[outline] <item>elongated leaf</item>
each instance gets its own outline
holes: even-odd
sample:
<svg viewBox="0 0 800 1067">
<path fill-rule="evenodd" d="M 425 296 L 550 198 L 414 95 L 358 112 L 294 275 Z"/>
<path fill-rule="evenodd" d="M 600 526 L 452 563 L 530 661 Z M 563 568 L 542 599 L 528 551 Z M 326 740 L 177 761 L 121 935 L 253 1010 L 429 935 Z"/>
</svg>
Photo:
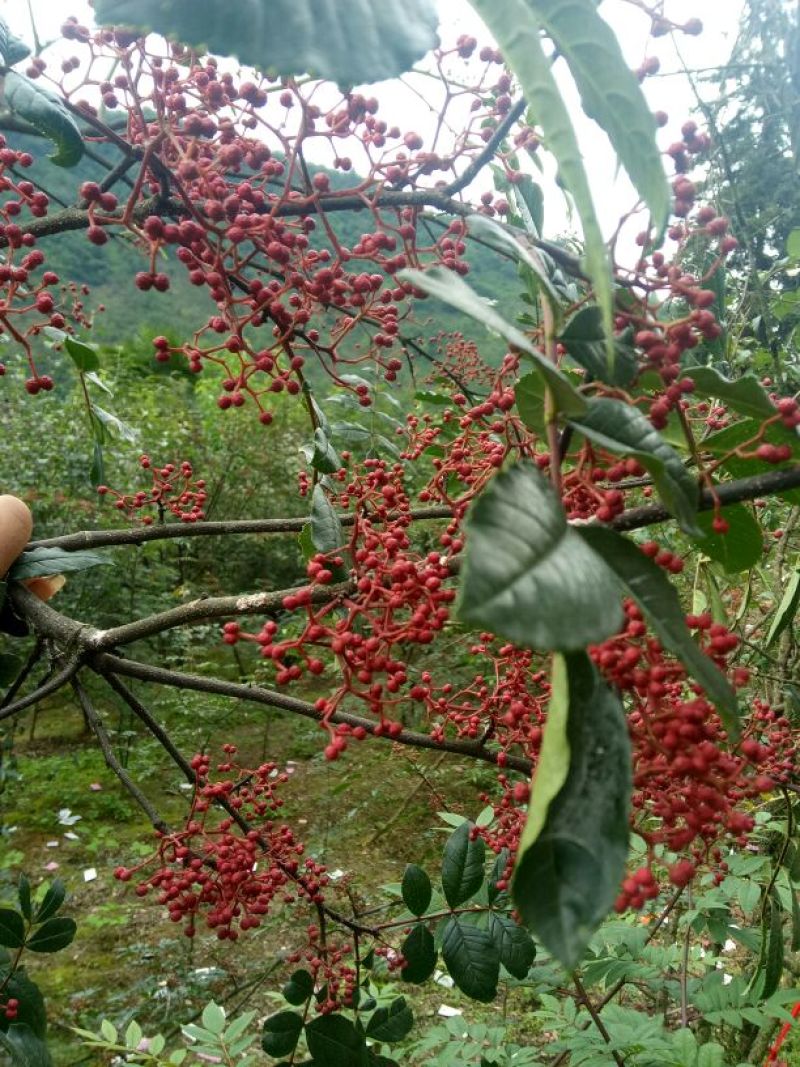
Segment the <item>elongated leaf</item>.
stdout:
<svg viewBox="0 0 800 1067">
<path fill-rule="evenodd" d="M 57 878 L 47 890 L 35 914 L 34 919 L 35 923 L 42 923 L 56 914 L 63 904 L 66 896 L 66 888 L 62 880 Z"/>
<path fill-rule="evenodd" d="M 546 262 L 542 254 L 535 246 L 525 239 L 525 233 L 515 233 L 510 227 L 484 215 L 475 214 L 467 217 L 469 234 L 480 238 L 483 242 L 513 258 L 518 263 L 523 263 L 532 270 L 548 297 L 553 308 L 560 314 L 560 297 L 552 284 Z"/>
<path fill-rule="evenodd" d="M 684 664 L 692 678 L 700 684 L 716 708 L 731 736 L 735 739 L 739 732 L 738 709 L 734 690 L 726 678 L 709 657 L 703 653 L 690 634 L 676 590 L 666 577 L 660 567 L 642 553 L 635 544 L 611 530 L 586 526 L 578 531 L 580 537 L 598 553 L 604 561 L 618 576 L 628 594 L 636 601 L 664 648 L 671 652 Z"/>
<path fill-rule="evenodd" d="M 327 1067 L 367 1067 L 368 1061 L 366 1043 L 363 1033 L 359 1032 L 351 1021 L 342 1015 L 332 1014 L 317 1017 L 305 1025 L 305 1033 L 309 1051 L 314 1061 Z"/>
<path fill-rule="evenodd" d="M 127 443 L 135 443 L 139 437 L 139 433 L 137 429 L 106 410 L 93 403 L 91 410 L 93 414 L 102 424 L 107 433 Z"/>
<path fill-rule="evenodd" d="M 330 474 L 340 469 L 342 464 L 340 459 L 322 427 L 315 429 L 311 461 L 311 465 L 318 471 L 324 474 Z"/>
<path fill-rule="evenodd" d="M 392 1043 L 403 1040 L 412 1029 L 414 1020 L 413 1013 L 403 997 L 399 997 L 387 1007 L 377 1009 L 370 1019 L 366 1029 L 366 1036 L 378 1042 Z"/>
<path fill-rule="evenodd" d="M 467 544 L 457 615 L 464 621 L 499 634 L 523 646 L 542 650 L 583 648 L 616 632 L 622 624 L 622 611 L 615 576 L 567 523 L 560 501 L 532 463 L 519 463 L 497 474 L 468 511 Z"/>
<path fill-rule="evenodd" d="M 456 986 L 469 997 L 484 1003 L 490 1002 L 496 996 L 500 959 L 498 951 L 488 931 L 478 928 L 459 916 L 453 915 L 447 920 L 442 937 L 442 957 Z"/>
<path fill-rule="evenodd" d="M 637 371 L 637 361 L 630 334 L 614 338 L 615 356 L 613 367 L 610 374 L 606 356 L 606 344 L 601 309 L 594 304 L 579 310 L 569 321 L 558 338 L 566 349 L 570 357 L 597 380 L 624 387 L 632 381 Z"/>
<path fill-rule="evenodd" d="M 19 580 L 26 578 L 51 576 L 51 575 L 82 571 L 98 565 L 114 565 L 110 558 L 94 553 L 81 551 L 69 552 L 56 547 L 44 547 L 28 550 L 21 555 L 10 571 L 10 577 Z"/>
<path fill-rule="evenodd" d="M 8 71 L 5 76 L 5 102 L 10 110 L 33 126 L 56 145 L 57 152 L 48 158 L 56 165 L 68 167 L 74 166 L 82 158 L 85 143 L 78 127 L 64 104 L 62 99 L 41 85 L 14 71 Z"/>
<path fill-rule="evenodd" d="M 424 914 L 430 904 L 432 893 L 431 881 L 425 871 L 415 864 L 408 864 L 405 870 L 401 885 L 401 890 L 404 903 L 413 914 L 419 916 Z"/>
<path fill-rule="evenodd" d="M 0 18 L 0 60 L 3 67 L 10 67 L 26 58 L 30 53 L 30 48 L 19 38 L 11 32 L 5 20 Z"/>
<path fill-rule="evenodd" d="M 703 538 L 697 538 L 695 542 L 701 552 L 722 565 L 726 573 L 736 573 L 748 570 L 762 559 L 764 539 L 761 528 L 749 509 L 741 503 L 722 508 L 721 516 L 730 526 L 725 534 L 716 533 L 713 528 L 714 514 L 710 512 L 700 512 L 697 516 L 697 524 L 703 532 Z"/>
<path fill-rule="evenodd" d="M 45 922 L 26 940 L 26 949 L 38 953 L 51 953 L 59 951 L 69 945 L 74 939 L 77 927 L 75 920 L 67 917 L 54 917 Z"/>
<path fill-rule="evenodd" d="M 14 909 L 0 908 L 0 945 L 9 948 L 19 948 L 25 943 L 25 925 L 22 915 Z"/>
<path fill-rule="evenodd" d="M 343 542 L 343 536 L 341 524 L 337 515 L 320 484 L 314 487 L 312 498 L 312 509 L 310 518 L 311 532 L 311 539 L 317 551 L 325 553 L 332 551 L 341 546 Z"/>
<path fill-rule="evenodd" d="M 519 980 L 525 980 L 536 956 L 535 945 L 528 932 L 507 916 L 497 913 L 491 913 L 489 925 L 489 933 L 497 950 L 501 963 L 511 975 Z"/>
<path fill-rule="evenodd" d="M 515 400 L 520 417 L 527 428 L 542 437 L 546 434 L 545 401 L 545 384 L 541 376 L 535 372 L 530 372 L 519 379 L 515 386 Z"/>
<path fill-rule="evenodd" d="M 29 922 L 32 920 L 33 914 L 31 899 L 31 887 L 29 879 L 25 874 L 21 874 L 18 883 L 18 893 L 17 893 L 21 911 L 25 919 Z"/>
<path fill-rule="evenodd" d="M 0 1045 L 9 1055 L 9 1063 L 14 1067 L 51 1067 L 52 1060 L 46 1044 L 42 1037 L 36 1035 L 25 1025 L 14 1021 L 5 1033 L 0 1032 Z"/>
<path fill-rule="evenodd" d="M 583 227 L 586 265 L 601 312 L 609 367 L 613 367 L 614 357 L 612 336 L 613 318 L 613 295 L 609 263 L 582 156 L 566 105 L 553 75 L 549 57 L 545 55 L 540 38 L 540 23 L 538 18 L 531 18 L 532 13 L 536 14 L 532 0 L 471 0 L 472 5 L 480 14 L 518 78 L 525 96 L 534 111 L 537 123 L 542 129 L 546 145 L 556 158 L 561 180 L 573 197 Z"/>
<path fill-rule="evenodd" d="M 100 367 L 100 359 L 95 348 L 69 335 L 65 335 L 63 343 L 65 349 L 80 372 L 97 371 Z"/>
<path fill-rule="evenodd" d="M 163 34 L 195 47 L 205 47 L 217 55 L 235 55 L 241 62 L 284 75 L 307 73 L 348 85 L 380 81 L 407 72 L 417 60 L 437 44 L 435 6 L 427 0 L 383 0 L 379 5 L 366 0 L 350 0 L 345 4 L 333 4 L 320 0 L 238 0 L 234 5 L 221 5 L 213 0 L 172 0 L 167 5 L 160 0 L 97 0 L 94 17 L 99 24 L 121 23 Z"/>
<path fill-rule="evenodd" d="M 457 274 L 444 268 L 434 267 L 424 271 L 410 269 L 399 272 L 398 277 L 426 293 L 440 299 L 487 326 L 531 359 L 551 390 L 559 410 L 567 414 L 580 415 L 586 408 L 586 401 L 574 388 L 565 375 L 545 358 L 521 330 L 507 321 L 482 298 Z"/>
<path fill-rule="evenodd" d="M 676 451 L 666 443 L 644 414 L 631 405 L 616 399 L 597 397 L 591 400 L 588 411 L 580 417 L 570 420 L 584 435 L 604 449 L 636 459 L 650 474 L 664 504 L 677 519 L 684 531 L 695 536 L 702 536 L 702 530 L 697 526 L 696 515 L 699 496 L 698 486 Z"/>
<path fill-rule="evenodd" d="M 620 161 L 638 192 L 649 208 L 656 230 L 661 231 L 665 224 L 670 205 L 670 193 L 656 138 L 656 123 L 638 82 L 625 59 L 615 34 L 598 13 L 595 0 L 529 0 L 530 7 L 566 61 L 580 93 L 584 111 L 604 129 Z"/>
<path fill-rule="evenodd" d="M 687 374 L 695 383 L 694 395 L 716 398 L 732 410 L 741 414 L 761 419 L 768 418 L 775 415 L 776 410 L 760 381 L 753 374 L 734 380 L 729 380 L 712 367 L 687 367 Z"/>
<path fill-rule="evenodd" d="M 450 907 L 455 908 L 470 899 L 482 885 L 484 878 L 485 845 L 483 839 L 478 837 L 473 840 L 470 836 L 474 825 L 464 821 L 453 833 L 448 840 L 444 850 L 442 868 L 442 884 L 445 897 Z"/>
<path fill-rule="evenodd" d="M 303 1018 L 299 1013 L 290 1011 L 282 1011 L 266 1019 L 263 1025 L 261 1043 L 263 1050 L 272 1056 L 278 1057 L 292 1054 L 299 1040 L 303 1027 Z"/>
<path fill-rule="evenodd" d="M 25 1026 L 38 1038 L 44 1039 L 47 1031 L 47 1019 L 44 999 L 39 988 L 28 976 L 24 967 L 18 969 L 11 975 L 5 988 L 5 996 L 18 1000 L 18 1008 L 16 1022 Z"/>
<path fill-rule="evenodd" d="M 433 936 L 426 926 L 420 923 L 413 928 L 403 943 L 401 953 L 406 963 L 401 972 L 403 981 L 417 984 L 426 981 L 433 973 L 435 968 L 437 955 Z"/>
<path fill-rule="evenodd" d="M 770 626 L 764 648 L 770 647 L 792 622 L 800 605 L 800 563 L 792 574 L 787 584 L 783 597 Z"/>
<path fill-rule="evenodd" d="M 628 849 L 628 817 L 631 787 L 631 757 L 627 723 L 620 701 L 602 681 L 588 656 L 581 652 L 554 659 L 553 694 L 541 755 L 533 783 L 528 822 L 522 836 L 512 888 L 514 903 L 523 920 L 554 956 L 570 969 L 579 961 L 592 934 L 610 910 L 624 873 Z M 548 739 L 552 724 L 553 740 Z"/>
</svg>

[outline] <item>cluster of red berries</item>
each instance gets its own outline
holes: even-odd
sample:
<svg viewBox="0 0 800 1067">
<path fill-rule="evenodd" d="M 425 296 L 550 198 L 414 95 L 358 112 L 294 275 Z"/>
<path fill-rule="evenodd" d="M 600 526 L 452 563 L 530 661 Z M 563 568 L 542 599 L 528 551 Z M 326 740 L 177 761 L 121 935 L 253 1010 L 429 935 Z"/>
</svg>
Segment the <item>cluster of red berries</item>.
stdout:
<svg viewBox="0 0 800 1067">
<path fill-rule="evenodd" d="M 155 520 L 162 521 L 168 512 L 184 523 L 193 523 L 205 519 L 204 507 L 207 499 L 206 484 L 203 479 L 195 479 L 192 465 L 186 460 L 177 465 L 168 463 L 162 467 L 153 464 L 149 456 L 141 455 L 139 462 L 142 469 L 150 471 L 152 478 L 152 485 L 148 491 L 140 490 L 134 493 L 121 493 L 105 485 L 98 486 L 98 495 L 114 498 L 113 506 L 131 519 L 146 510 L 139 520 L 145 525 L 152 525 Z"/>
</svg>

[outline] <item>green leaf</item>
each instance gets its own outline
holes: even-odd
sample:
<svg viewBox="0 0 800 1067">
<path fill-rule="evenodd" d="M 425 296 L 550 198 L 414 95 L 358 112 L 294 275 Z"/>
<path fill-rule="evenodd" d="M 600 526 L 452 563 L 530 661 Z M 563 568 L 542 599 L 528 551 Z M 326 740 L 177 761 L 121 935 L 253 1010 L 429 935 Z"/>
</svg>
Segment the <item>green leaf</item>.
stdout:
<svg viewBox="0 0 800 1067">
<path fill-rule="evenodd" d="M 91 485 L 96 488 L 106 482 L 105 471 L 104 453 L 102 445 L 100 441 L 95 439 L 93 446 L 92 462 L 89 475 Z"/>
<path fill-rule="evenodd" d="M 30 48 L 19 38 L 11 32 L 5 20 L 0 17 L 0 58 L 3 66 L 10 67 L 26 58 L 30 53 Z"/>
<path fill-rule="evenodd" d="M 781 469 L 781 464 L 771 464 L 757 458 L 742 458 L 736 455 L 726 456 L 734 449 L 744 446 L 747 451 L 753 451 L 761 442 L 776 445 L 788 444 L 796 457 L 800 457 L 800 436 L 795 429 L 790 430 L 779 422 L 770 424 L 762 433 L 762 418 L 744 420 L 708 436 L 700 442 L 701 449 L 721 458 L 727 456 L 722 463 L 723 469 L 735 478 L 742 478 Z M 790 489 L 774 493 L 780 498 L 794 504 L 800 504 L 800 489 Z"/>
<path fill-rule="evenodd" d="M 62 880 L 57 878 L 47 890 L 42 900 L 35 913 L 34 922 L 38 924 L 43 922 L 55 915 L 63 904 L 66 896 L 66 888 Z"/>
<path fill-rule="evenodd" d="M 125 1045 L 128 1049 L 137 1050 L 142 1040 L 143 1034 L 141 1027 L 135 1020 L 132 1019 L 125 1031 L 124 1038 Z"/>
<path fill-rule="evenodd" d="M 312 498 L 312 507 L 310 519 L 311 529 L 311 539 L 317 551 L 323 553 L 331 552 L 343 544 L 343 535 L 340 520 L 321 485 L 317 483 L 314 487 Z"/>
<path fill-rule="evenodd" d="M 545 143 L 558 163 L 559 177 L 574 199 L 584 232 L 586 267 L 594 288 L 594 295 L 601 312 L 609 368 L 613 367 L 613 295 L 610 268 L 602 233 L 596 214 L 582 155 L 567 108 L 551 69 L 551 60 L 544 52 L 540 37 L 540 22 L 532 14 L 549 15 L 546 4 L 542 4 L 541 12 L 534 7 L 535 0 L 506 0 L 501 4 L 491 0 L 471 0 L 472 5 L 480 14 L 520 82 L 523 93 L 535 112 L 537 125 L 542 129 Z M 624 58 L 620 58 L 621 70 L 628 71 Z M 592 8 L 591 25 L 598 17 Z M 575 26 L 572 33 L 580 33 L 580 27 Z M 615 77 L 610 85 L 616 86 L 619 80 Z M 650 159 L 650 150 L 646 148 L 646 158 Z M 570 46 L 575 43 L 569 33 Z M 637 108 L 633 121 L 636 127 Z"/>
<path fill-rule="evenodd" d="M 735 380 L 729 380 L 712 367 L 699 367 L 688 367 L 686 373 L 695 383 L 694 395 L 716 398 L 732 410 L 744 415 L 762 419 L 772 417 L 776 414 L 776 409 L 759 380 L 754 375 L 747 375 Z"/>
<path fill-rule="evenodd" d="M 305 1033 L 309 1051 L 314 1061 L 326 1067 L 367 1067 L 368 1059 L 365 1039 L 350 1020 L 340 1014 L 331 1014 L 318 1017 L 306 1024 Z"/>
<path fill-rule="evenodd" d="M 296 970 L 290 977 L 288 981 L 283 987 L 282 992 L 285 999 L 293 1006 L 302 1006 L 314 993 L 314 981 L 312 975 L 304 970 Z"/>
<path fill-rule="evenodd" d="M 414 1021 L 413 1013 L 403 997 L 398 997 L 387 1007 L 377 1009 L 370 1019 L 366 1029 L 366 1036 L 378 1042 L 392 1043 L 403 1040 L 412 1030 Z"/>
<path fill-rule="evenodd" d="M 14 909 L 0 908 L 0 945 L 9 948 L 19 948 L 25 943 L 25 925 L 22 915 Z"/>
<path fill-rule="evenodd" d="M 787 237 L 786 248 L 787 255 L 793 259 L 800 259 L 800 228 L 792 230 Z"/>
<path fill-rule="evenodd" d="M 367 0 L 348 0 L 348 4 L 332 4 L 319 0 L 240 0 L 233 6 L 221 5 L 214 0 L 172 0 L 167 5 L 160 0 L 99 0 L 95 7 L 95 19 L 98 25 L 120 23 L 166 35 L 196 48 L 206 48 L 218 55 L 235 55 L 241 63 L 283 75 L 307 73 L 348 86 L 381 81 L 404 73 L 437 44 L 437 20 L 434 5 L 427 0 L 383 0 L 379 5 Z"/>
<path fill-rule="evenodd" d="M 401 954 L 406 961 L 406 965 L 401 972 L 401 976 L 404 981 L 416 984 L 423 983 L 432 975 L 435 968 L 437 955 L 433 935 L 425 925 L 420 923 L 415 926 L 405 939 L 401 948 Z"/>
<path fill-rule="evenodd" d="M 636 354 L 631 342 L 630 332 L 614 338 L 615 360 L 610 374 L 606 356 L 606 343 L 601 309 L 594 304 L 582 308 L 573 315 L 558 338 L 574 361 L 582 367 L 596 380 L 624 387 L 630 384 L 637 372 Z"/>
<path fill-rule="evenodd" d="M 489 903 L 494 906 L 499 905 L 504 902 L 507 896 L 507 889 L 499 889 L 497 884 L 501 879 L 505 878 L 505 873 L 509 862 L 510 854 L 508 848 L 503 848 L 496 857 L 490 873 L 487 886 Z"/>
<path fill-rule="evenodd" d="M 33 82 L 14 71 L 8 71 L 5 75 L 4 93 L 6 106 L 18 116 L 28 122 L 54 143 L 57 149 L 56 153 L 49 158 L 55 165 L 67 167 L 74 166 L 81 159 L 84 149 L 83 139 L 79 129 L 61 98 L 37 82 Z"/>
<path fill-rule="evenodd" d="M 213 1001 L 210 1001 L 204 1008 L 202 1014 L 202 1025 L 211 1033 L 217 1035 L 222 1034 L 226 1024 L 226 1015 L 224 1009 Z"/>
<path fill-rule="evenodd" d="M 95 553 L 79 551 L 70 552 L 56 547 L 43 547 L 29 550 L 22 554 L 9 572 L 10 577 L 17 580 L 25 578 L 42 577 L 85 570 L 98 565 L 113 565 L 111 560 Z"/>
<path fill-rule="evenodd" d="M 551 364 L 519 328 L 508 322 L 469 286 L 458 274 L 441 267 L 433 267 L 425 271 L 409 269 L 398 272 L 398 277 L 431 296 L 438 298 L 480 322 L 498 334 L 532 361 L 551 390 L 558 409 L 567 414 L 579 415 L 586 409 L 586 402 L 563 373 Z"/>
<path fill-rule="evenodd" d="M 764 647 L 768 648 L 786 629 L 792 622 L 800 605 L 800 564 L 798 564 L 788 582 L 782 599 L 770 626 Z"/>
<path fill-rule="evenodd" d="M 557 959 L 570 969 L 581 959 L 591 936 L 610 910 L 624 873 L 628 850 L 628 818 L 631 788 L 631 756 L 627 722 L 619 699 L 603 682 L 586 653 L 555 657 L 552 681 L 552 695 L 539 762 L 534 777 L 528 819 L 520 843 L 512 890 L 515 906 L 526 924 Z"/>
<path fill-rule="evenodd" d="M 447 919 L 442 936 L 442 956 L 455 985 L 470 998 L 486 1004 L 496 997 L 500 960 L 498 951 L 488 932 L 473 925 L 460 916 L 454 915 Z"/>
<path fill-rule="evenodd" d="M 93 403 L 91 410 L 94 417 L 98 419 L 106 431 L 119 440 L 129 443 L 135 443 L 139 437 L 139 433 L 137 429 L 106 410 Z"/>
<path fill-rule="evenodd" d="M 44 1040 L 47 1029 L 47 1021 L 45 1003 L 39 988 L 28 976 L 24 967 L 20 967 L 10 977 L 4 991 L 7 998 L 16 998 L 19 1003 L 16 1022 L 29 1028 L 31 1032 Z"/>
<path fill-rule="evenodd" d="M 485 215 L 473 214 L 466 217 L 469 235 L 478 238 L 484 243 L 508 256 L 518 263 L 524 264 L 533 272 L 549 299 L 550 303 L 557 315 L 561 315 L 560 296 L 551 281 L 547 265 L 541 252 L 526 238 L 524 233 L 515 233 L 511 227 Z"/>
<path fill-rule="evenodd" d="M 702 532 L 695 523 L 699 493 L 696 481 L 685 467 L 679 454 L 665 442 L 646 416 L 636 408 L 620 400 L 595 396 L 590 402 L 588 411 L 584 415 L 570 420 L 575 427 L 601 448 L 636 459 L 650 474 L 663 503 L 676 518 L 685 532 L 698 537 Z"/>
<path fill-rule="evenodd" d="M 261 1044 L 263 1050 L 268 1054 L 275 1057 L 292 1054 L 299 1040 L 303 1027 L 303 1017 L 296 1012 L 288 1011 L 282 1011 L 266 1019 L 263 1026 Z"/>
<path fill-rule="evenodd" d="M 449 906 L 455 908 L 469 900 L 483 884 L 484 876 L 485 844 L 481 837 L 472 838 L 473 823 L 463 822 L 450 836 L 444 849 L 442 867 L 442 884 L 445 897 Z"/>
<path fill-rule="evenodd" d="M 417 916 L 423 915 L 430 904 L 432 893 L 432 887 L 429 877 L 423 869 L 414 864 L 408 864 L 405 869 L 401 885 L 401 891 L 404 902 L 411 913 Z"/>
<path fill-rule="evenodd" d="M 74 939 L 77 927 L 75 922 L 72 918 L 62 917 L 55 917 L 44 922 L 28 939 L 25 944 L 26 949 L 39 953 L 51 953 L 56 952 L 68 946 Z"/>
<path fill-rule="evenodd" d="M 535 945 L 528 932 L 507 916 L 494 912 L 490 917 L 488 931 L 498 953 L 500 962 L 513 977 L 522 980 L 526 978 L 535 958 L 536 952 Z"/>
<path fill-rule="evenodd" d="M 318 427 L 314 433 L 313 448 L 310 462 L 313 468 L 323 474 L 331 474 L 341 469 L 342 463 L 335 449 L 322 428 Z"/>
<path fill-rule="evenodd" d="M 467 544 L 457 612 L 463 621 L 505 637 L 522 646 L 545 650 L 582 648 L 616 633 L 624 620 L 615 576 L 567 523 L 561 504 L 546 480 L 531 462 L 516 464 L 495 475 L 472 505 L 467 516 Z"/>
<path fill-rule="evenodd" d="M 0 653 L 0 687 L 5 687 L 11 684 L 17 676 L 22 666 L 23 662 L 19 657 L 9 653 Z"/>
<path fill-rule="evenodd" d="M 66 334 L 63 343 L 64 347 L 80 372 L 97 371 L 100 367 L 100 359 L 95 348 Z"/>
<path fill-rule="evenodd" d="M 18 898 L 21 911 L 25 919 L 30 923 L 33 915 L 31 900 L 31 886 L 28 878 L 24 873 L 20 875 L 18 883 Z"/>
<path fill-rule="evenodd" d="M 713 528 L 714 513 L 709 511 L 697 513 L 697 524 L 704 533 L 703 537 L 695 538 L 695 543 L 702 553 L 722 565 L 725 572 L 731 574 L 748 570 L 762 558 L 764 541 L 761 528 L 749 509 L 742 504 L 735 504 L 721 509 L 721 517 L 729 523 L 729 530 L 723 534 L 716 533 Z"/>
<path fill-rule="evenodd" d="M 703 653 L 692 637 L 686 625 L 684 613 L 676 591 L 659 566 L 643 554 L 635 544 L 611 530 L 588 526 L 580 529 L 579 536 L 601 556 L 606 565 L 615 572 L 627 592 L 637 603 L 665 649 L 673 653 L 684 665 L 693 679 L 701 685 L 716 708 L 732 738 L 737 739 L 739 730 L 737 701 L 734 690 L 724 675 L 708 656 Z"/>
<path fill-rule="evenodd" d="M 535 372 L 530 372 L 519 379 L 514 387 L 517 410 L 522 421 L 529 430 L 543 438 L 546 434 L 545 402 L 546 386 L 541 376 Z"/>
<path fill-rule="evenodd" d="M 25 1025 L 14 1021 L 5 1033 L 0 1032 L 0 1047 L 6 1050 L 9 1054 L 11 1067 L 51 1067 L 52 1061 L 46 1044 L 42 1037 L 36 1035 Z"/>
</svg>

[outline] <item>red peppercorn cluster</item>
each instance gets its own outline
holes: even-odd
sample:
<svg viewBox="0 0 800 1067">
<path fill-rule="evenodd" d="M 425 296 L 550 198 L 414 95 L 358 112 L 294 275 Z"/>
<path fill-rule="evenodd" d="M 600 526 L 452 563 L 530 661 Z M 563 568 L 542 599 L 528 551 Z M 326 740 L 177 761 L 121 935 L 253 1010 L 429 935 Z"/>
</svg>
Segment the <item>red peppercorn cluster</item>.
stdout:
<svg viewBox="0 0 800 1067">
<path fill-rule="evenodd" d="M 145 511 L 140 520 L 144 525 L 152 525 L 155 519 L 162 520 L 168 512 L 184 523 L 193 523 L 205 519 L 204 507 L 207 496 L 204 479 L 194 479 L 192 465 L 186 460 L 177 465 L 168 463 L 162 467 L 153 464 L 149 456 L 141 455 L 139 462 L 142 469 L 150 471 L 152 478 L 152 485 L 149 491 L 141 490 L 134 493 L 121 493 L 105 485 L 98 486 L 97 493 L 114 499 L 113 506 L 130 519 Z"/>
</svg>

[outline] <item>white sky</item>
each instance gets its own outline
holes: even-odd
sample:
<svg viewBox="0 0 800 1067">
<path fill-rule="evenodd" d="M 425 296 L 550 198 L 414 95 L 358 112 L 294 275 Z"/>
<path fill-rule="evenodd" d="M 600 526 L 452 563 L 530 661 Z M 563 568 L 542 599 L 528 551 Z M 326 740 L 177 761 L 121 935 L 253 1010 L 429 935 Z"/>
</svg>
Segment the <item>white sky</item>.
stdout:
<svg viewBox="0 0 800 1067">
<path fill-rule="evenodd" d="M 630 66 L 637 67 L 646 55 L 656 54 L 661 62 L 661 76 L 646 80 L 644 87 L 652 108 L 668 111 L 671 123 L 659 134 L 664 146 L 680 137 L 680 126 L 694 109 L 693 92 L 683 76 L 664 76 L 682 70 L 669 36 L 654 40 L 648 36 L 648 19 L 630 3 L 619 0 L 606 0 L 599 11 L 616 31 Z M 698 37 L 678 35 L 680 50 L 689 68 L 706 68 L 725 63 L 735 39 L 738 21 L 746 0 L 666 0 L 666 13 L 678 23 L 697 16 L 704 21 L 705 32 Z M 561 79 L 566 97 L 574 102 L 573 113 L 585 159 L 592 161 L 588 169 L 600 220 L 605 231 L 610 234 L 620 216 L 636 200 L 624 175 L 615 174 L 615 160 L 603 133 L 580 113 L 577 98 L 566 78 Z M 397 120 L 402 129 L 417 129 L 422 135 L 433 126 L 429 108 L 389 81 L 380 85 L 381 113 L 390 123 Z M 452 43 L 461 32 L 476 36 L 481 45 L 492 39 L 467 0 L 436 0 L 440 15 L 440 33 L 445 43 Z M 69 14 L 91 25 L 92 13 L 87 1 L 30 0 L 41 40 L 58 38 L 60 25 Z M 569 224 L 564 197 L 550 180 L 545 188 L 545 227 L 548 237 L 576 226 Z M 0 11 L 17 34 L 30 43 L 31 36 L 27 5 L 18 0 L 0 0 Z M 478 193 L 489 187 L 488 176 L 476 183 Z M 61 46 L 68 55 L 75 49 L 67 41 Z M 402 110 L 392 117 L 392 103 Z M 710 94 L 708 85 L 701 91 Z"/>
</svg>

